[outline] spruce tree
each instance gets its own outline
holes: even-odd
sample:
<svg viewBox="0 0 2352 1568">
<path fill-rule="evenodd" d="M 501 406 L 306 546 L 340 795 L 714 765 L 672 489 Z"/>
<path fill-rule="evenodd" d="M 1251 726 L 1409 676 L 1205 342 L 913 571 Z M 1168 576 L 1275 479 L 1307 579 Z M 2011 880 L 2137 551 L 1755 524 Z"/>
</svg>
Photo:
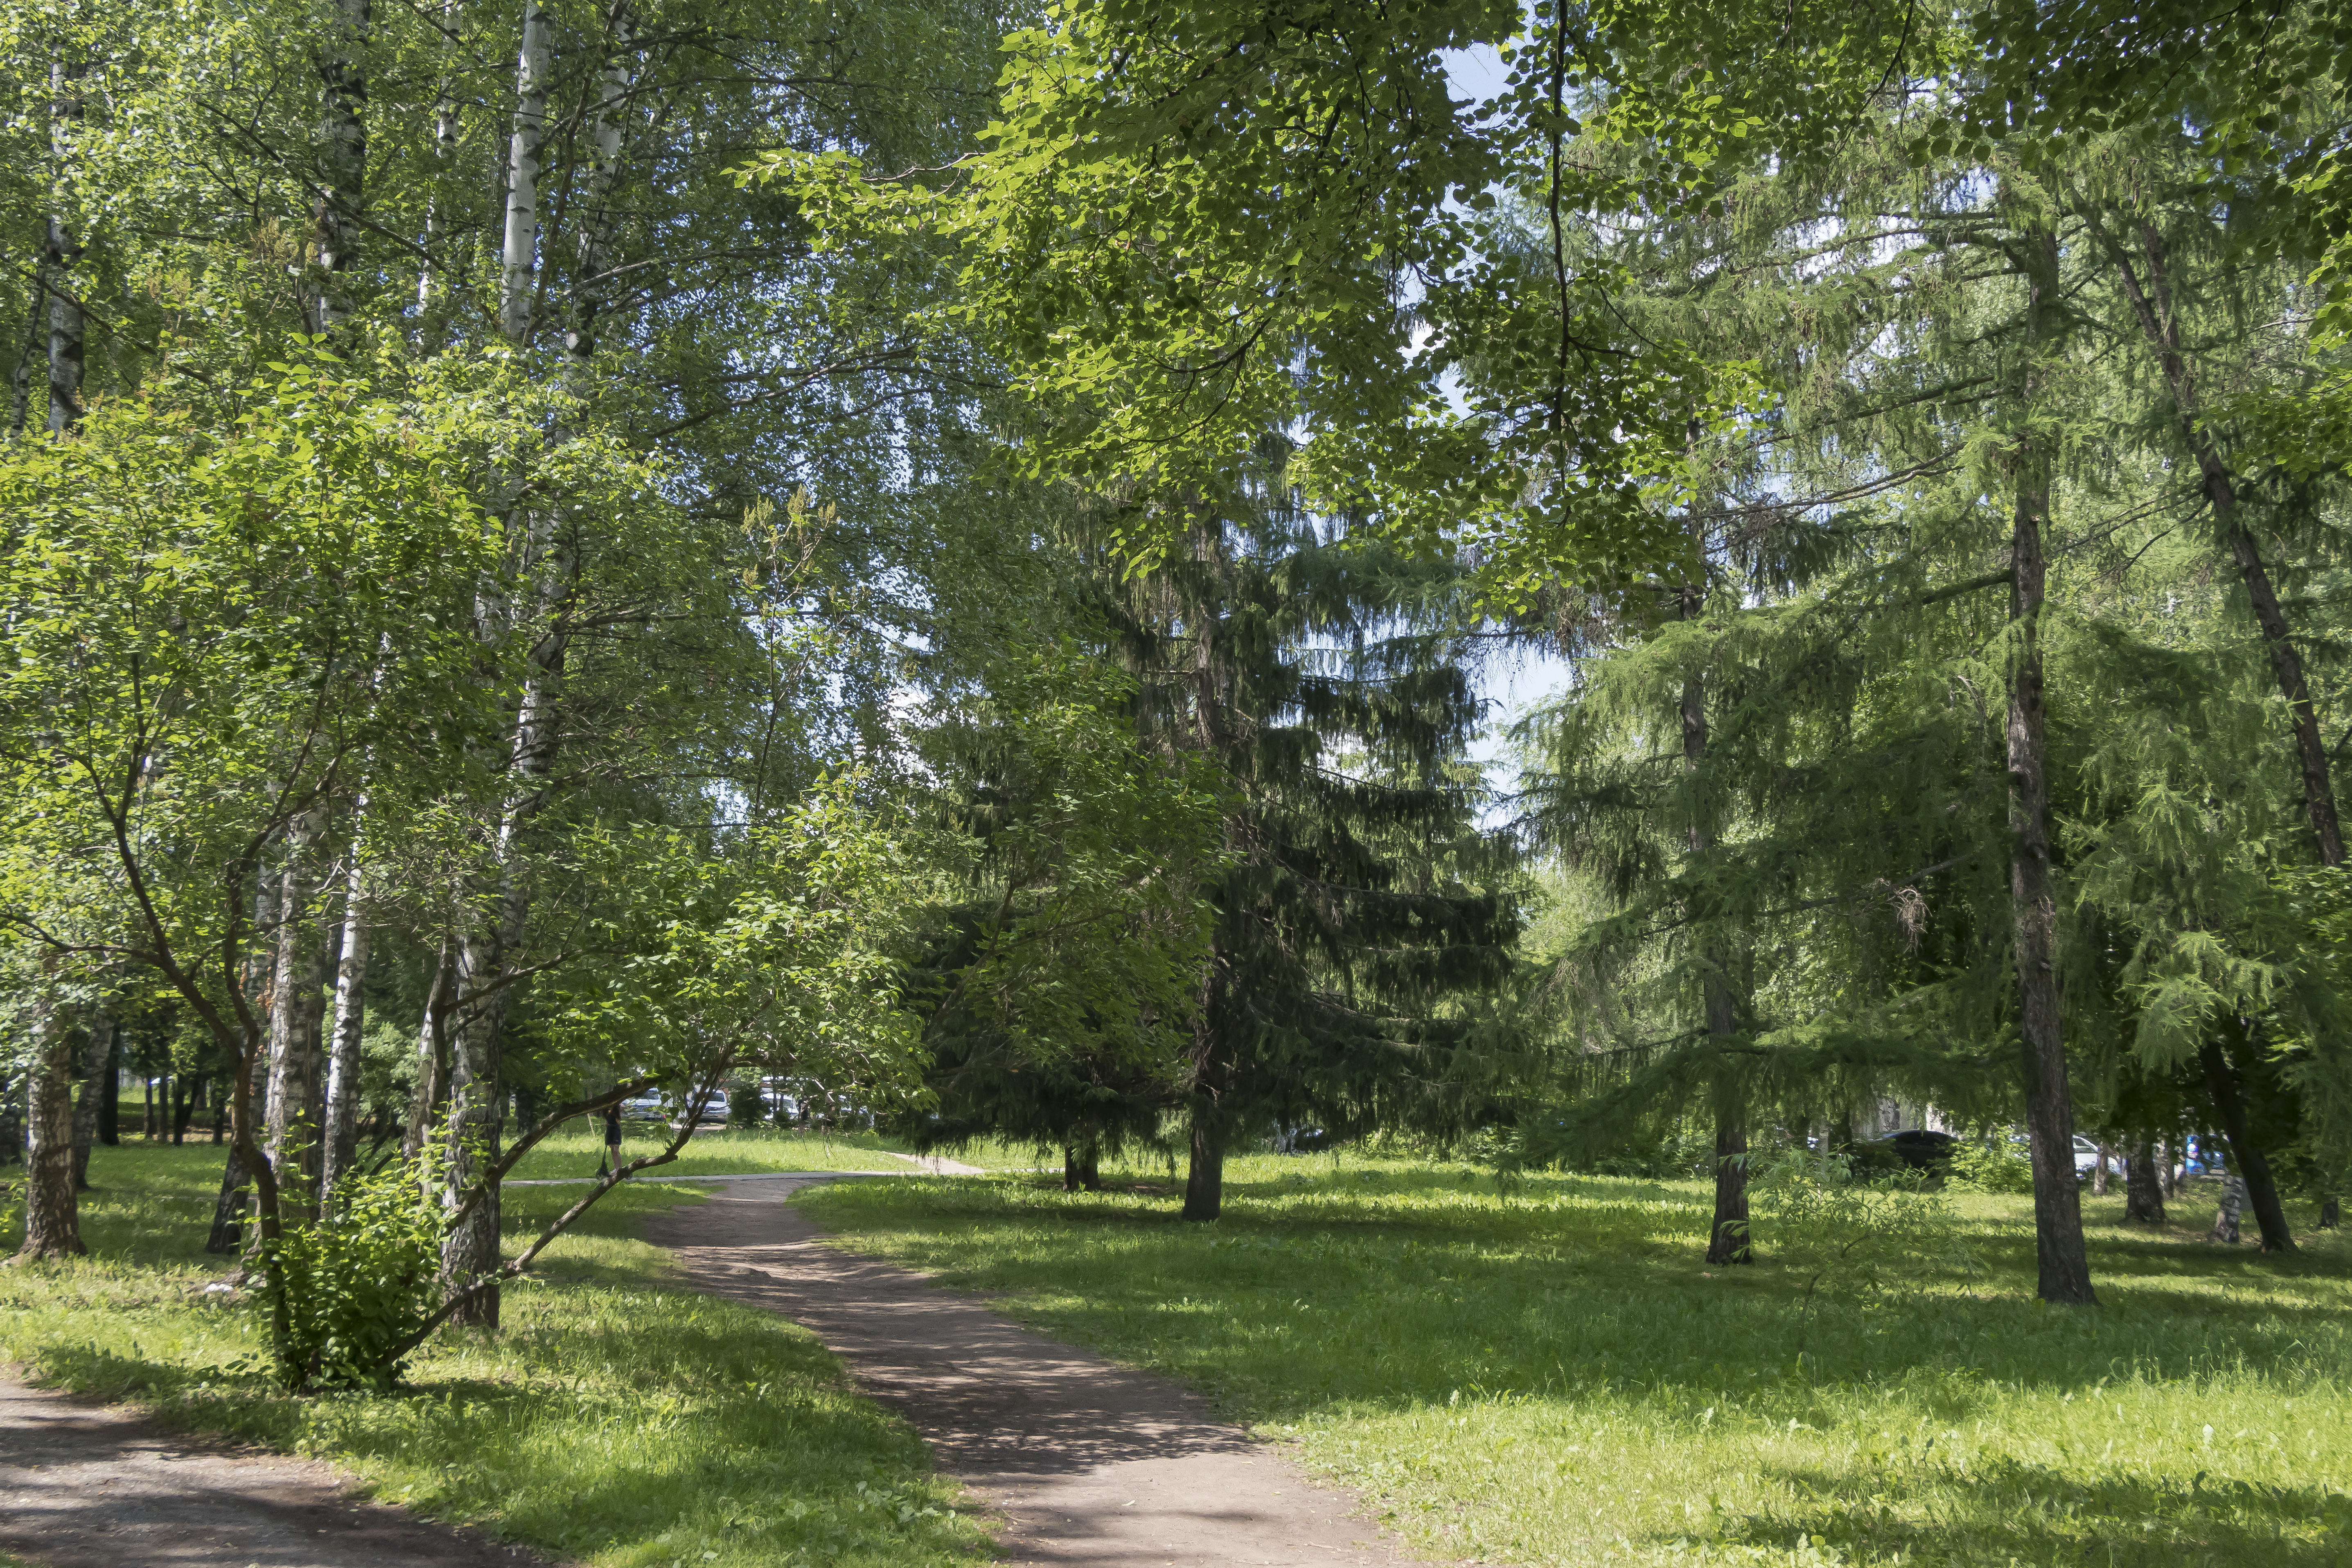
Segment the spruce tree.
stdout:
<svg viewBox="0 0 2352 1568">
<path fill-rule="evenodd" d="M 1108 597 L 1118 653 L 1138 678 L 1147 733 L 1170 752 L 1206 758 L 1222 772 L 1230 802 L 1223 827 L 1229 868 L 1206 889 L 1213 915 L 1198 1010 L 1181 1086 L 1189 1160 L 1184 1218 L 1210 1221 L 1219 1216 L 1227 1151 L 1277 1126 L 1318 1125 L 1341 1137 L 1394 1126 L 1455 1132 L 1478 1103 L 1481 1052 L 1499 1040 L 1494 999 L 1510 973 L 1516 909 L 1492 881 L 1496 850 L 1475 827 L 1476 778 L 1460 760 L 1482 713 L 1466 672 L 1460 599 L 1465 573 L 1450 560 L 1415 560 L 1304 511 L 1281 484 L 1278 453 L 1224 505 L 1188 502 L 1171 552 L 1150 569 L 1121 578 Z"/>
</svg>

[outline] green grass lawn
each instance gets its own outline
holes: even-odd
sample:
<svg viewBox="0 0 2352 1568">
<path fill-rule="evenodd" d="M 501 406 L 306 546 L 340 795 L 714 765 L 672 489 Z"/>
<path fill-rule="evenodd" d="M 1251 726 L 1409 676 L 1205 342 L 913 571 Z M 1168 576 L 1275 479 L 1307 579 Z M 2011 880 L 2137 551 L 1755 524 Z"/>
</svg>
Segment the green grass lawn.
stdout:
<svg viewBox="0 0 2352 1568">
<path fill-rule="evenodd" d="M 1190 1380 L 1263 1433 L 1294 1438 L 1310 1465 L 1364 1490 L 1420 1550 L 1443 1560 L 1560 1564 L 1718 1563 L 2294 1568 L 2352 1563 L 2352 1303 L 2345 1241 L 2322 1232 L 2288 1261 L 2121 1225 L 2121 1198 L 2085 1198 L 2101 1307 L 2051 1310 L 2033 1301 L 2028 1200 L 1969 1195 L 1951 1199 L 1974 1262 L 1922 1264 L 1891 1291 L 1835 1291 L 1816 1306 L 1798 1356 L 1802 1281 L 1779 1265 L 1707 1270 L 1696 1251 L 1708 1210 L 1698 1183 L 1538 1177 L 1507 1198 L 1474 1172 L 1394 1161 L 1259 1156 L 1230 1165 L 1227 1216 L 1213 1227 L 1181 1224 L 1165 1168 L 1125 1173 L 1142 1190 L 1066 1196 L 1042 1176 L 864 1183 L 811 1190 L 800 1199 L 849 1244 L 986 1292 L 1037 1327 Z M 2183 1197 L 2176 1214 L 2201 1229 L 2211 1211 Z"/>
<path fill-rule="evenodd" d="M 911 1168 L 906 1160 L 892 1155 L 906 1149 L 905 1144 L 869 1133 L 827 1134 L 782 1130 L 726 1128 L 698 1132 L 672 1163 L 646 1172 L 646 1178 L 673 1179 L 696 1176 L 777 1172 L 904 1172 Z M 509 1174 L 517 1180 L 593 1176 L 604 1154 L 601 1122 L 582 1118 L 534 1146 Z M 625 1124 L 625 1156 L 631 1159 L 656 1151 L 668 1131 L 656 1124 Z"/>
<path fill-rule="evenodd" d="M 612 1568 L 858 1564 L 889 1568 L 969 1562 L 985 1536 L 954 1486 L 932 1475 L 919 1438 L 845 1385 L 839 1364 L 804 1331 L 773 1315 L 703 1298 L 674 1286 L 664 1253 L 634 1239 L 635 1215 L 702 1197 L 702 1188 L 649 1184 L 622 1187 L 541 1259 L 542 1277 L 508 1291 L 502 1333 L 446 1333 L 415 1362 L 410 1391 L 389 1399 L 284 1397 L 239 1363 L 257 1351 L 257 1325 L 246 1310 L 202 1305 L 201 1287 L 224 1270 L 199 1251 L 220 1174 L 220 1153 L 206 1145 L 96 1150 L 82 1231 L 95 1256 L 71 1264 L 0 1270 L 0 1359 L 28 1363 L 40 1380 L 148 1406 L 165 1423 L 232 1434 L 349 1465 L 382 1497 Z M 534 1228 L 578 1195 L 576 1188 L 515 1188 L 505 1199 L 510 1233 Z"/>
</svg>

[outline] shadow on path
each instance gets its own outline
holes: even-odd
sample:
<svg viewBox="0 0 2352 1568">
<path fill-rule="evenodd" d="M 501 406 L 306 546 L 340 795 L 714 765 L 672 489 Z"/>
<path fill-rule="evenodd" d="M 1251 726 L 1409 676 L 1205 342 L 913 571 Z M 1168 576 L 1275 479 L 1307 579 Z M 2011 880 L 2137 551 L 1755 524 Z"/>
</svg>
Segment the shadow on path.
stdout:
<svg viewBox="0 0 2352 1568">
<path fill-rule="evenodd" d="M 1414 1561 L 1355 1511 L 1351 1495 L 1317 1485 L 1297 1465 L 1213 1416 L 1205 1401 L 1171 1384 L 1034 1333 L 908 1270 L 821 1245 L 822 1232 L 785 1201 L 793 1186 L 768 1181 L 719 1191 L 707 1203 L 648 1218 L 647 1239 L 673 1249 L 696 1289 L 790 1316 L 813 1330 L 871 1393 L 900 1413 L 929 1440 L 941 1469 L 973 1488 L 1003 1514 L 1005 1561 L 1045 1568 L 1225 1568 L 1230 1565 L 1324 1563 L 1402 1568 Z"/>
<path fill-rule="evenodd" d="M 348 1477 L 324 1463 L 259 1455 L 168 1434 L 121 1410 L 83 1405 L 0 1374 L 0 1548 L 46 1568 L 515 1568 L 547 1559 L 354 1496 Z"/>
</svg>

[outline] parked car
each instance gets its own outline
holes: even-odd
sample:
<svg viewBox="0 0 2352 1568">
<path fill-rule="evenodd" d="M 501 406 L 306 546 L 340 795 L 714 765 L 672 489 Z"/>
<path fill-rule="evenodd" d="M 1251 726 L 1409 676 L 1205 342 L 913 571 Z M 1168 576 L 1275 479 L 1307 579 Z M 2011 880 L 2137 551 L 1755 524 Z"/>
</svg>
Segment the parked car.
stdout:
<svg viewBox="0 0 2352 1568">
<path fill-rule="evenodd" d="M 1959 1140 L 1950 1133 L 1924 1129 L 1906 1129 L 1893 1134 L 1887 1141 L 1906 1165 L 1916 1169 L 1935 1169 L 1948 1162 L 1956 1152 Z"/>
<path fill-rule="evenodd" d="M 2099 1159 L 2098 1146 L 2095 1142 L 2077 1134 L 2073 1140 L 2074 1164 L 2077 1181 L 2088 1181 L 2095 1172 Z"/>
<path fill-rule="evenodd" d="M 1855 1143 L 1847 1151 L 1854 1175 L 1867 1181 L 1907 1168 L 1938 1173 L 1951 1156 L 1958 1141 L 1950 1134 L 1910 1128 L 1886 1136 Z"/>
</svg>

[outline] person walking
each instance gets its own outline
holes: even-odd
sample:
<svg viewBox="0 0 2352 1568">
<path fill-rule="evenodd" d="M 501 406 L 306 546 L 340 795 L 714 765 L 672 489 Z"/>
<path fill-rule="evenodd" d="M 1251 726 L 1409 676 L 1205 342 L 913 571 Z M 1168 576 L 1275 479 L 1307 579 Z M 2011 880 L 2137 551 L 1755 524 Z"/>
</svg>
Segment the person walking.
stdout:
<svg viewBox="0 0 2352 1568">
<path fill-rule="evenodd" d="M 604 1116 L 604 1157 L 600 1162 L 598 1176 L 601 1179 L 618 1170 L 621 1165 L 622 1124 L 620 1107 L 616 1104 L 607 1108 Z"/>
</svg>

